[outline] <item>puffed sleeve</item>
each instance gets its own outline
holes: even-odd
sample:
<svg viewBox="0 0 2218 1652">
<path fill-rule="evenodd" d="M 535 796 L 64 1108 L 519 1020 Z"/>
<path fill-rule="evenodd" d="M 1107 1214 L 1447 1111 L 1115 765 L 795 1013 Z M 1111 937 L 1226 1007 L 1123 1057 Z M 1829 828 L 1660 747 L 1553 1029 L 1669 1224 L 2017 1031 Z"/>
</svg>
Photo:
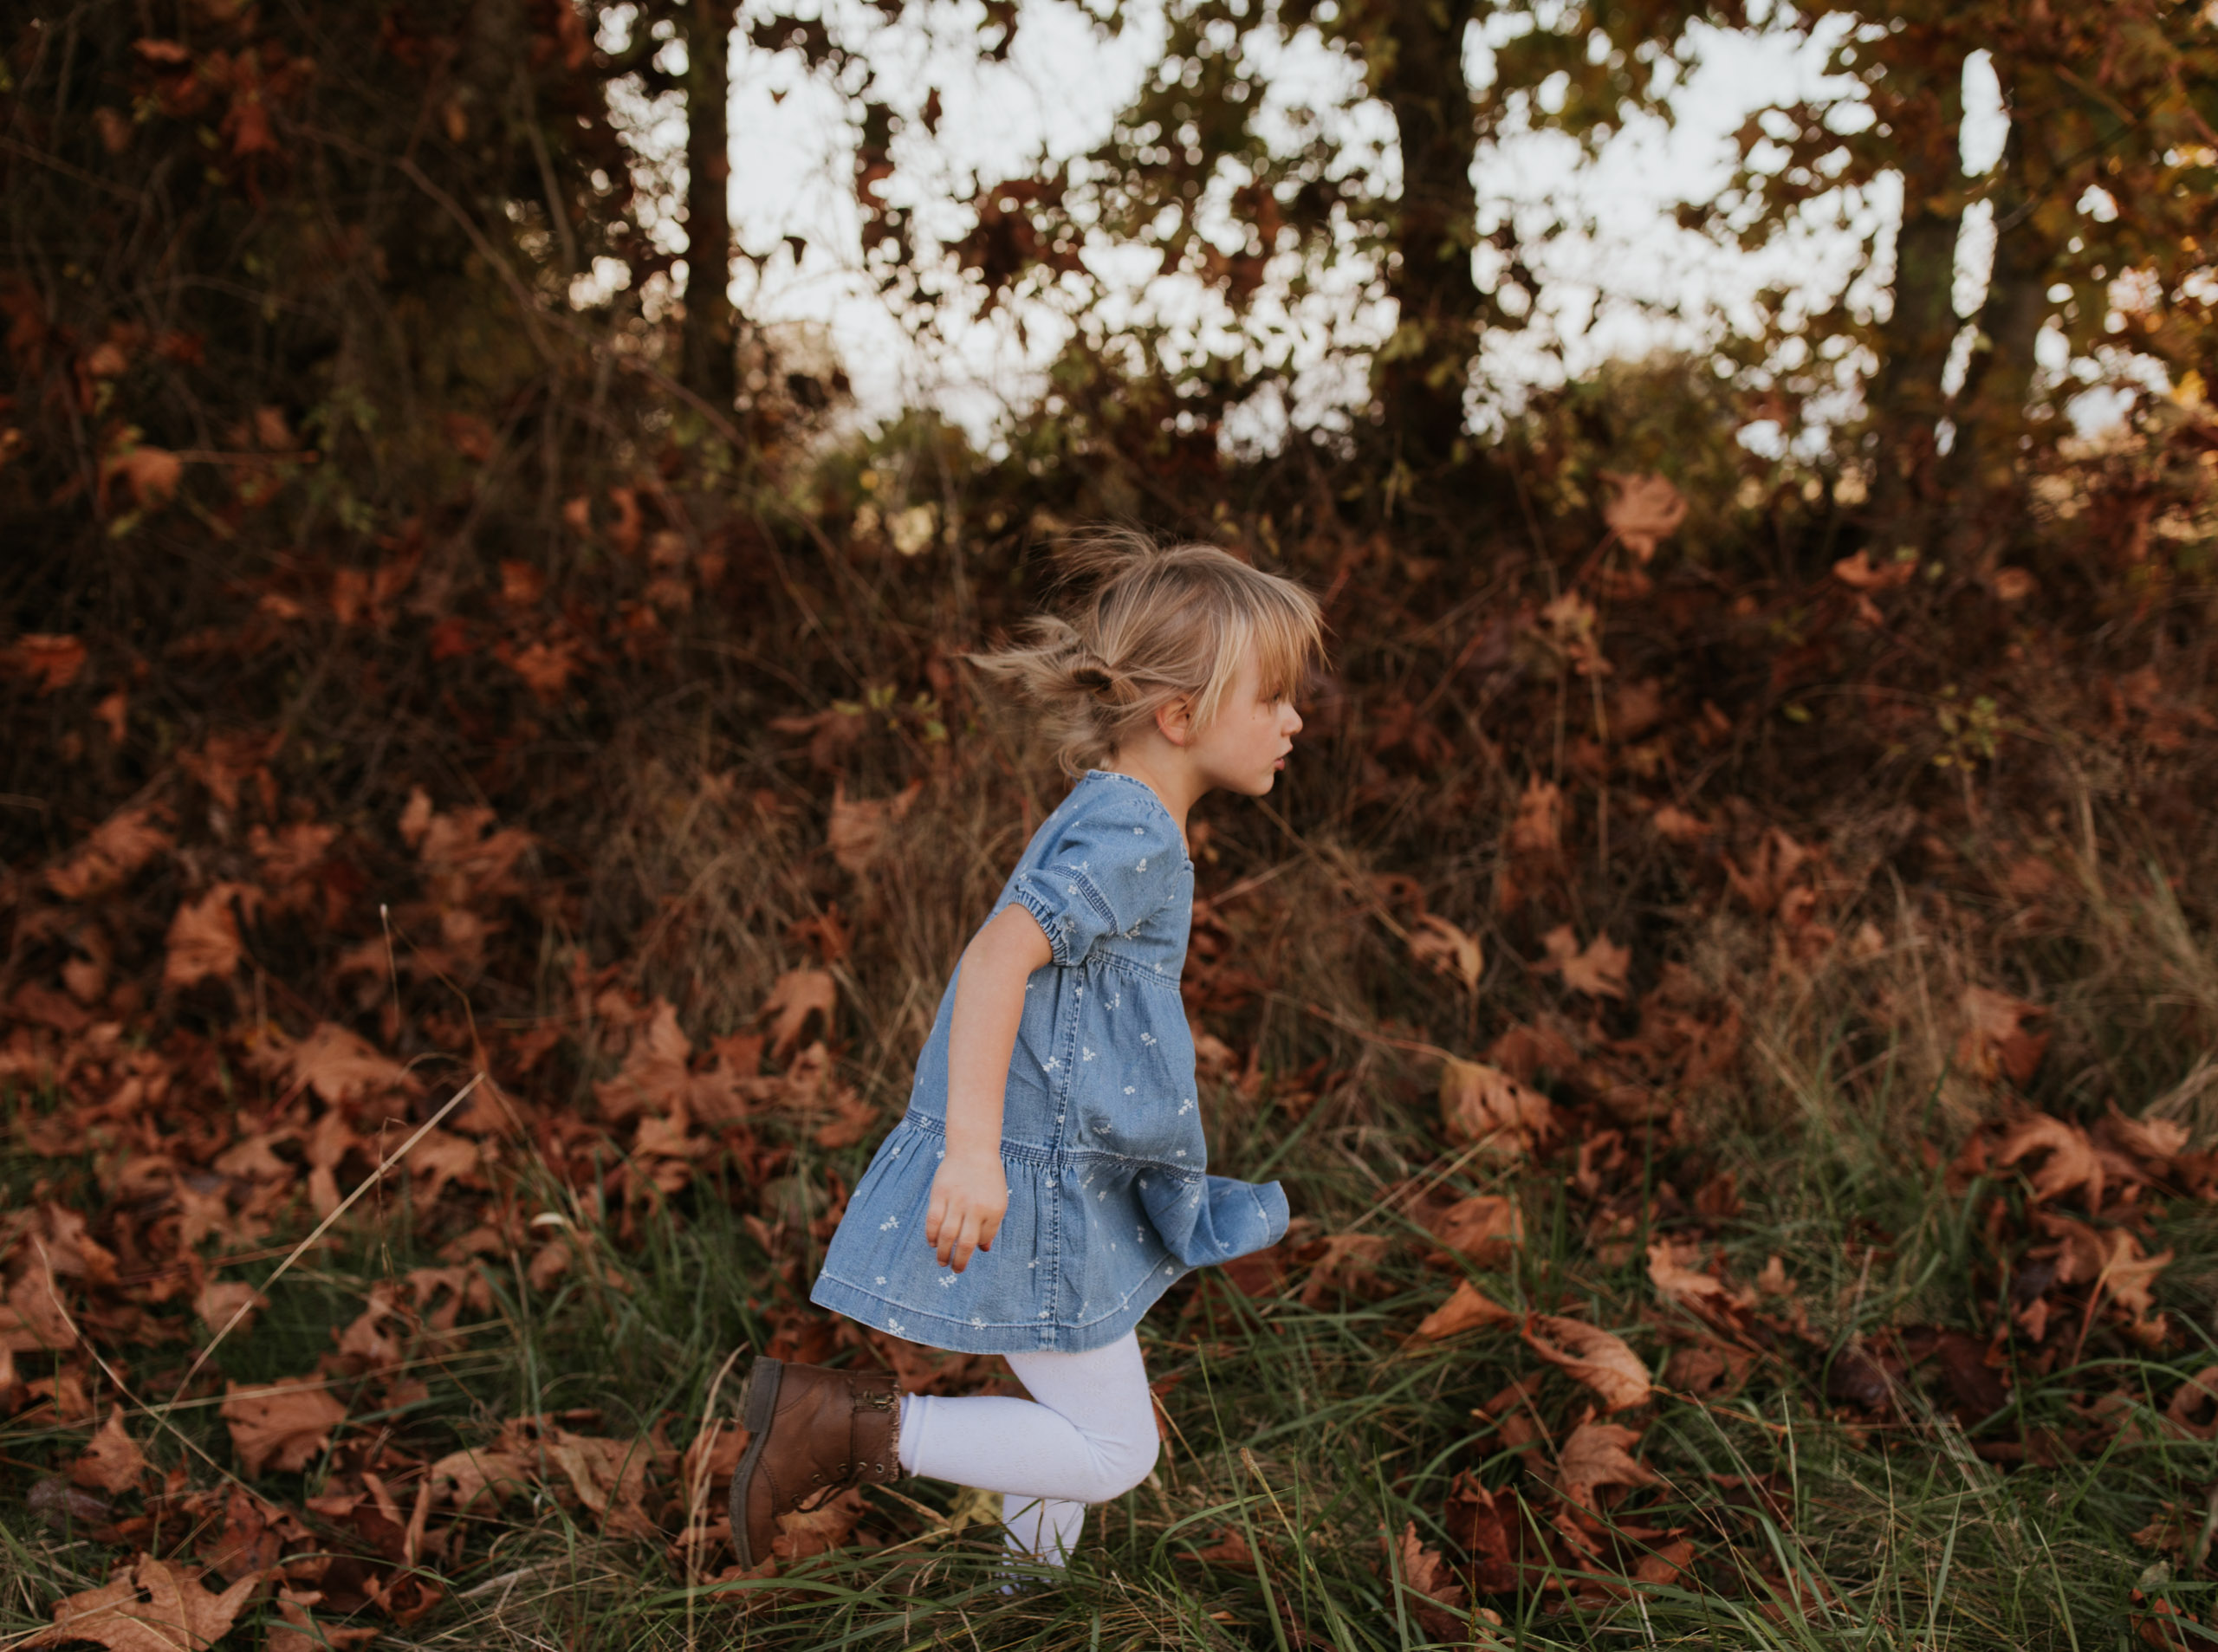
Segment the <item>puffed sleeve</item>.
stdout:
<svg viewBox="0 0 2218 1652">
<path fill-rule="evenodd" d="M 1135 781 L 1102 781 L 1092 796 L 1082 795 L 1040 862 L 1011 879 L 1010 897 L 1033 915 L 1050 943 L 1054 963 L 1067 967 L 1082 962 L 1102 936 L 1134 933 L 1145 919 L 1179 893 L 1184 868 L 1183 845 L 1166 809 Z"/>
</svg>

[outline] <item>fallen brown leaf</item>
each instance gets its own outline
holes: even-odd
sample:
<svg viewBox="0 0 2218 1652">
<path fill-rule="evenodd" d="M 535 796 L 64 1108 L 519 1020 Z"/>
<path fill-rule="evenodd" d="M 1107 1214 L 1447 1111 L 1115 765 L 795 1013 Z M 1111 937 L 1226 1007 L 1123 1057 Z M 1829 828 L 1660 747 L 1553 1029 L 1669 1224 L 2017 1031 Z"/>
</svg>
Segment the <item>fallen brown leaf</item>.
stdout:
<svg viewBox="0 0 2218 1652">
<path fill-rule="evenodd" d="M 117 813 L 93 831 L 67 859 L 49 870 L 45 879 L 49 889 L 67 901 L 83 900 L 113 888 L 148 861 L 173 846 L 173 839 L 154 824 L 151 810 L 145 808 L 127 808 Z"/>
<path fill-rule="evenodd" d="M 211 1280 L 194 1297 L 194 1312 L 209 1331 L 220 1333 L 227 1327 L 243 1305 L 251 1305 L 247 1314 L 239 1319 L 235 1330 L 241 1333 L 251 1328 L 254 1311 L 268 1305 L 268 1300 L 250 1285 L 241 1281 Z"/>
<path fill-rule="evenodd" d="M 142 509 L 154 509 L 169 501 L 181 482 L 184 462 L 173 452 L 142 443 L 125 452 L 112 455 L 101 464 L 102 483 L 120 476 L 130 489 L 134 501 Z"/>
<path fill-rule="evenodd" d="M 1962 1006 L 1966 1025 L 1956 1048 L 1957 1066 L 1983 1081 L 1991 1083 L 1999 1076 L 2005 1076 L 2020 1087 L 2030 1080 L 2050 1042 L 2050 1033 L 2027 1032 L 2024 1024 L 2029 1019 L 2047 1014 L 2046 1008 L 1989 988 L 1973 985 L 1964 992 Z"/>
<path fill-rule="evenodd" d="M 1560 787 L 1536 774 L 1530 776 L 1522 791 L 1508 835 L 1508 848 L 1512 854 L 1538 859 L 1552 859 L 1560 856 L 1562 803 Z"/>
<path fill-rule="evenodd" d="M 1605 1486 L 1637 1486 L 1654 1483 L 1659 1477 L 1629 1454 L 1640 1438 L 1639 1430 L 1604 1422 L 1588 1422 L 1575 1428 L 1565 1441 L 1559 1458 L 1560 1488 L 1569 1503 L 1590 1513 L 1599 1513 L 1595 1493 Z"/>
<path fill-rule="evenodd" d="M 371 1626 L 346 1627 L 316 1621 L 306 1609 L 321 1602 L 323 1595 L 318 1590 L 297 1591 L 288 1589 L 282 1591 L 276 1605 L 282 1623 L 269 1626 L 264 1652 L 345 1652 L 374 1640 L 379 1630 Z"/>
<path fill-rule="evenodd" d="M 845 794 L 843 780 L 835 780 L 826 840 L 836 864 L 853 875 L 864 872 L 880 853 L 890 828 L 904 820 L 924 787 L 919 778 L 894 797 L 873 800 L 851 800 Z"/>
<path fill-rule="evenodd" d="M 1414 1613 L 1427 1631 L 1442 1638 L 1459 1637 L 1466 1624 L 1461 1615 L 1466 1603 L 1466 1587 L 1456 1579 L 1452 1565 L 1436 1550 L 1425 1545 L 1417 1535 L 1414 1520 L 1410 1520 L 1394 1546 L 1393 1559 L 1406 1587 L 1420 1598 Z"/>
<path fill-rule="evenodd" d="M 1412 958 L 1437 974 L 1455 975 L 1467 990 L 1475 990 L 1483 972 L 1483 952 L 1478 940 L 1446 919 L 1432 914 L 1422 914 L 1413 922 L 1408 943 Z"/>
<path fill-rule="evenodd" d="M 2205 1366 L 2183 1382 L 2166 1403 L 2164 1416 L 2185 1436 L 2207 1441 L 2218 1435 L 2218 1365 Z"/>
<path fill-rule="evenodd" d="M 1385 1235 L 1354 1234 L 1327 1235 L 1322 1256 L 1313 1264 L 1298 1299 L 1304 1306 L 1319 1307 L 1329 1293 L 1354 1289 L 1376 1279 L 1377 1269 L 1391 1248 L 1391 1242 Z"/>
<path fill-rule="evenodd" d="M 302 1378 L 253 1388 L 230 1383 L 219 1412 L 229 1425 L 243 1474 L 249 1478 L 258 1476 L 268 1465 L 283 1473 L 297 1473 L 324 1449 L 333 1431 L 346 1419 L 346 1409 L 317 1378 Z"/>
<path fill-rule="evenodd" d="M 1540 968 L 1559 973 L 1566 988 L 1594 996 L 1623 1000 L 1626 995 L 1626 974 L 1630 962 L 1630 948 L 1613 945 L 1605 935 L 1598 935 L 1581 949 L 1569 925 L 1561 925 L 1542 936 L 1549 962 Z"/>
<path fill-rule="evenodd" d="M 61 1646 L 74 1642 L 93 1642 L 118 1652 L 202 1652 L 230 1631 L 243 1603 L 261 1582 L 258 1574 L 239 1580 L 218 1597 L 202 1588 L 196 1572 L 142 1553 L 129 1575 L 117 1577 L 104 1586 L 67 1597 L 54 1608 L 55 1625 L 14 1643 L 21 1647 Z"/>
<path fill-rule="evenodd" d="M 143 1453 L 125 1430 L 120 1412 L 112 1410 L 86 1450 L 69 1467 L 70 1479 L 81 1487 L 117 1493 L 136 1487 L 148 1466 Z"/>
<path fill-rule="evenodd" d="M 1651 560 L 1661 541 L 1673 534 L 1687 516 L 1688 502 L 1672 483 L 1660 473 L 1629 474 L 1605 471 L 1600 477 L 1613 489 L 1613 496 L 1603 509 L 1604 521 L 1640 564 Z"/>
<path fill-rule="evenodd" d="M 801 969 L 778 975 L 761 1013 L 764 1016 L 775 1016 L 771 1052 L 772 1059 L 783 1063 L 801 1043 L 804 1027 L 812 1014 L 821 1014 L 826 1036 L 830 1033 L 837 1001 L 837 984 L 827 969 Z"/>
<path fill-rule="evenodd" d="M 1443 1128 L 1452 1143 L 1492 1142 L 1526 1150 L 1553 1133 L 1553 1110 L 1548 1099 L 1491 1065 L 1449 1057 L 1443 1059 L 1439 1092 Z"/>
<path fill-rule="evenodd" d="M 1736 1292 L 1711 1273 L 1686 1265 L 1699 1257 L 1700 1247 L 1681 1247 L 1668 1241 L 1657 1241 L 1647 1247 L 1648 1272 L 1659 1294 L 1666 1300 L 1699 1312 L 1752 1305 L 1753 1298 L 1744 1292 Z"/>
<path fill-rule="evenodd" d="M 1465 1197 L 1428 1219 L 1429 1230 L 1444 1248 L 1488 1266 L 1503 1260 L 1521 1240 L 1521 1216 L 1516 1200 L 1505 1195 L 1477 1195 Z"/>
<path fill-rule="evenodd" d="M 1425 1318 L 1411 1334 L 1411 1342 L 1437 1341 L 1475 1327 L 1515 1324 L 1517 1316 L 1485 1296 L 1467 1280 L 1459 1282 L 1448 1301 Z"/>
<path fill-rule="evenodd" d="M 1566 1317 L 1528 1315 L 1524 1324 L 1524 1340 L 1541 1357 L 1592 1390 L 1602 1399 L 1605 1411 L 1617 1411 L 1645 1403 L 1652 1387 L 1646 1365 L 1623 1339 L 1605 1331 Z"/>
<path fill-rule="evenodd" d="M 324 1101 L 335 1105 L 393 1091 L 412 1091 L 418 1087 L 406 1069 L 350 1030 L 328 1021 L 321 1023 L 291 1048 L 288 1064 L 295 1085 L 310 1089 Z"/>
<path fill-rule="evenodd" d="M 1235 1527 L 1222 1527 L 1213 1543 L 1193 1550 L 1190 1558 L 1205 1564 L 1225 1566 L 1242 1571 L 1252 1571 L 1255 1565 L 1255 1557 L 1242 1532 Z"/>
<path fill-rule="evenodd" d="M 184 988 L 208 978 L 227 978 L 236 972 L 243 956 L 243 945 L 233 904 L 239 899 L 250 911 L 259 891 L 252 885 L 224 881 L 212 886 L 198 898 L 180 904 L 169 928 L 163 980 L 165 987 Z"/>
<path fill-rule="evenodd" d="M 25 633 L 0 652 L 0 668 L 36 683 L 40 696 L 51 695 L 68 686 L 77 678 L 89 654 L 82 639 L 74 635 Z"/>
<path fill-rule="evenodd" d="M 2029 1177 L 2036 1199 L 2046 1200 L 2075 1189 L 2083 1189 L 2089 1210 L 2100 1208 L 2105 1177 L 2102 1162 L 2085 1133 L 2075 1126 L 2045 1114 L 2033 1114 L 2007 1132 L 1996 1156 L 1997 1163 L 2007 1168 L 2036 1154 L 2046 1153 L 2046 1159 L 2033 1170 Z"/>
<path fill-rule="evenodd" d="M 777 1534 L 773 1542 L 772 1553 L 781 1560 L 803 1559 L 844 1545 L 869 1506 L 859 1490 L 850 1489 L 806 1513 L 795 1511 L 777 1517 Z"/>
<path fill-rule="evenodd" d="M 1636 1565 L 1632 1576 L 1638 1581 L 1658 1586 L 1675 1584 L 1695 1555 L 1694 1544 L 1684 1539 L 1675 1539 L 1665 1542 L 1641 1558 Z"/>
<path fill-rule="evenodd" d="M 428 1469 L 428 1477 L 439 1495 L 450 1500 L 457 1511 L 467 1511 L 483 1499 L 498 1505 L 514 1493 L 529 1490 L 532 1462 L 519 1452 L 489 1448 L 457 1451 L 438 1460 Z"/>
</svg>

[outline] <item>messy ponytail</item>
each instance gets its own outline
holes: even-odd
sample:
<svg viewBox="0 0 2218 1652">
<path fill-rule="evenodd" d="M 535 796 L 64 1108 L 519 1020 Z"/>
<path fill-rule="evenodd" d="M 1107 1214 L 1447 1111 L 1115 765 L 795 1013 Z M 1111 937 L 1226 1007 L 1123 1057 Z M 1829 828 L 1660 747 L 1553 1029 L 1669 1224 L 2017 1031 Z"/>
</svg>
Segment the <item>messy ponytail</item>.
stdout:
<svg viewBox="0 0 2218 1652">
<path fill-rule="evenodd" d="M 1073 777 L 1112 756 L 1125 741 L 1151 726 L 1162 706 L 1190 697 L 1196 727 L 1206 726 L 1220 709 L 1243 662 L 1252 657 L 1259 666 L 1260 690 L 1266 698 L 1293 697 L 1323 657 L 1321 612 L 1313 596 L 1291 580 L 1259 571 L 1217 547 L 1197 543 L 1164 545 L 1133 529 L 1094 530 L 1061 547 L 1057 555 L 1060 590 L 1083 593 L 1028 623 L 1013 646 L 965 658 L 1041 708 L 1061 768 Z"/>
</svg>

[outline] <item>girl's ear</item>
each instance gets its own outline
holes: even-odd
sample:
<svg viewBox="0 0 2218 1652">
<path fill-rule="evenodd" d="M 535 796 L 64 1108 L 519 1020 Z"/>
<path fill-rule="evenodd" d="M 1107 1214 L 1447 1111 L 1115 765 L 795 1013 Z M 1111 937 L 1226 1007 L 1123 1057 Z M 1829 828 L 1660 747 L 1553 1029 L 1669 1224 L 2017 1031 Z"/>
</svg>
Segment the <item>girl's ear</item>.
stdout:
<svg viewBox="0 0 2218 1652">
<path fill-rule="evenodd" d="M 1191 739 L 1193 707 L 1190 696 L 1181 696 L 1159 706 L 1155 715 L 1155 721 L 1158 730 L 1173 747 L 1182 748 Z"/>
</svg>

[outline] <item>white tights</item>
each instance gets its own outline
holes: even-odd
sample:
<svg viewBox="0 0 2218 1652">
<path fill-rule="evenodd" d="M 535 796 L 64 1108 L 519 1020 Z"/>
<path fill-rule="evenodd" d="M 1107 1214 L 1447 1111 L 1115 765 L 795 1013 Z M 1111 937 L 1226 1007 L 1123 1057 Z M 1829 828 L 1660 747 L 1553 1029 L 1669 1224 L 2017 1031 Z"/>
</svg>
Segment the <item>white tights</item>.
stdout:
<svg viewBox="0 0 2218 1652">
<path fill-rule="evenodd" d="M 902 1468 L 911 1474 L 1003 1493 L 1003 1524 L 1009 1549 L 1059 1566 L 1076 1545 L 1086 1504 L 1111 1500 L 1141 1482 L 1155 1465 L 1159 1444 L 1153 1406 L 1136 1334 L 1093 1351 L 1011 1353 L 1007 1362 L 1032 1397 L 910 1396 L 903 1401 L 898 1451 Z"/>
</svg>

